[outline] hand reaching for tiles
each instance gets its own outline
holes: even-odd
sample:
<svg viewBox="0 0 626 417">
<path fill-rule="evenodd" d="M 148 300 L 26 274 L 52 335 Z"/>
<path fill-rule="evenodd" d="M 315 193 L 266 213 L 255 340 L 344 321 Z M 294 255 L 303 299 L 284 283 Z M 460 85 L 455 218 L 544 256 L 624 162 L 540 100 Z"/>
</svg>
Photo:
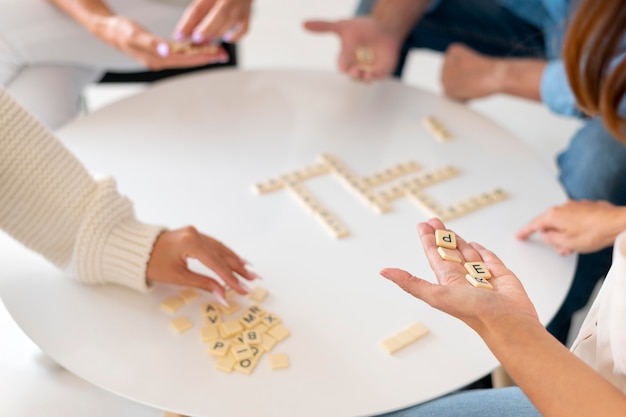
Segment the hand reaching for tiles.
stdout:
<svg viewBox="0 0 626 417">
<path fill-rule="evenodd" d="M 537 232 L 545 242 L 553 246 L 560 255 L 567 255 L 575 252 L 582 253 L 590 253 L 611 246 L 617 236 L 626 226 L 626 207 L 614 205 L 606 201 L 568 200 L 565 204 L 551 208 L 528 223 L 517 233 L 517 237 L 523 240 L 527 239 L 533 234 Z"/>
<path fill-rule="evenodd" d="M 373 19 L 365 17 L 330 22 L 332 21 L 311 20 L 304 23 L 304 27 L 311 32 L 320 33 L 334 33 L 339 37 L 341 44 L 340 54 L 338 60 L 339 71 L 346 73 L 354 79 L 367 82 L 375 80 L 385 79 L 390 76 L 398 63 L 401 41 L 394 38 L 382 29 Z M 366 66 L 360 65 L 357 55 L 358 49 L 366 47 L 371 51 L 371 60 Z"/>
<path fill-rule="evenodd" d="M 195 258 L 213 271 L 227 284 L 240 294 L 247 294 L 247 285 L 239 280 L 235 274 L 237 274 L 244 279 L 250 281 L 258 277 L 255 273 L 246 269 L 246 262 L 230 249 L 220 242 L 199 232 L 194 228 L 190 226 L 175 230 L 165 231 L 156 239 L 147 268 L 146 276 L 148 280 L 199 288 L 213 293 L 225 299 L 225 291 L 218 281 L 213 278 L 193 272 L 187 267 L 187 258 Z"/>
<path fill-rule="evenodd" d="M 538 320 L 534 307 L 517 277 L 507 268 L 495 254 L 476 243 L 467 243 L 457 235 L 457 248 L 465 262 L 484 262 L 492 275 L 490 282 L 494 287 L 493 291 L 476 288 L 469 284 L 465 277 L 467 271 L 463 264 L 442 259 L 437 249 L 435 231 L 446 228 L 439 219 L 432 219 L 425 223 L 419 223 L 418 229 L 429 264 L 436 276 L 439 284 L 434 284 L 400 269 L 388 268 L 381 271 L 381 275 L 395 283 L 407 292 L 424 301 L 428 304 L 461 320 L 480 333 L 488 328 L 489 322 L 505 315 L 526 315 Z"/>
</svg>

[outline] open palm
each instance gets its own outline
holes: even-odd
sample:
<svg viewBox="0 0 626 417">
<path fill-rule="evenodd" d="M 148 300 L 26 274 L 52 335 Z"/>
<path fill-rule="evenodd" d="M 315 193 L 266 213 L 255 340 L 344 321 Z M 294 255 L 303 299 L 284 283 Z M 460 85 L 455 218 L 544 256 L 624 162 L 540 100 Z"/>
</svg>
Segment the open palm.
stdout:
<svg viewBox="0 0 626 417">
<path fill-rule="evenodd" d="M 436 276 L 439 284 L 434 284 L 400 269 L 390 268 L 382 270 L 380 274 L 389 279 L 414 296 L 424 301 L 433 307 L 460 319 L 476 330 L 485 325 L 486 321 L 511 314 L 518 315 L 527 315 L 537 319 L 537 315 L 533 305 L 519 280 L 502 262 L 495 254 L 476 243 L 468 243 L 457 234 L 457 248 L 464 262 L 484 262 L 493 277 L 489 280 L 495 289 L 489 290 L 472 287 L 465 278 L 467 272 L 463 264 L 442 259 L 437 250 L 435 235 L 437 229 L 445 230 L 445 225 L 438 219 L 432 219 L 417 226 L 429 264 Z"/>
</svg>

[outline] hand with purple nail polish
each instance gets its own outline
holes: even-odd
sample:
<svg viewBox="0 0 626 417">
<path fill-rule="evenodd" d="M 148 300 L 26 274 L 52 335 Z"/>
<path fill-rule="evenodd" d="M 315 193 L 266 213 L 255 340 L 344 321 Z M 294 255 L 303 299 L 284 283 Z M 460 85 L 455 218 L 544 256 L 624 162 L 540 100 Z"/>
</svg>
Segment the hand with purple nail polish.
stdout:
<svg viewBox="0 0 626 417">
<path fill-rule="evenodd" d="M 223 48 L 176 48 L 188 42 L 205 46 L 207 34 L 201 31 L 176 31 L 173 40 L 165 39 L 153 33 L 141 24 L 126 16 L 116 14 L 103 0 L 84 1 L 54 0 L 55 5 L 104 42 L 136 60 L 151 70 L 157 70 L 179 68 L 191 68 L 213 63 L 220 63 L 228 60 L 228 55 Z"/>
<path fill-rule="evenodd" d="M 187 9 L 183 15 L 176 28 L 175 33 L 187 37 L 196 37 L 201 40 L 195 43 L 206 42 L 216 39 L 231 43 L 237 42 L 248 30 L 250 17 L 252 0 L 195 0 Z"/>
</svg>

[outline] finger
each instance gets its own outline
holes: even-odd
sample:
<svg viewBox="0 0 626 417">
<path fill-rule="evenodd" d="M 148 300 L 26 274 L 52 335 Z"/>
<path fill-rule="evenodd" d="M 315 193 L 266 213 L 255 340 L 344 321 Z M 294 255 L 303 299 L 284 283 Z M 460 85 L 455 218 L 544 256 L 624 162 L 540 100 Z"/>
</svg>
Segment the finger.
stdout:
<svg viewBox="0 0 626 417">
<path fill-rule="evenodd" d="M 430 245 L 434 246 L 434 250 L 437 251 L 436 240 L 434 233 L 435 233 L 435 230 L 448 230 L 455 234 L 456 240 L 457 249 L 460 253 L 463 260 L 468 262 L 479 261 L 481 260 L 480 256 L 476 250 L 468 244 L 468 242 L 461 236 L 453 230 L 447 229 L 444 223 L 440 219 L 436 218 L 433 218 L 428 221 L 428 223 L 434 230 L 431 232 L 432 238 Z"/>
<path fill-rule="evenodd" d="M 562 231 L 552 230 L 541 230 L 541 237 L 543 241 L 552 246 L 556 249 L 562 248 L 566 248 L 569 246 L 568 243 L 571 243 L 572 239 L 564 234 Z"/>
<path fill-rule="evenodd" d="M 352 78 L 360 78 L 360 70 L 357 63 L 355 53 L 356 55 L 356 50 L 355 46 L 351 44 L 346 42 L 342 42 L 340 52 L 338 58 L 338 66 L 340 71 L 348 73 Z"/>
<path fill-rule="evenodd" d="M 210 41 L 221 39 L 222 35 L 230 29 L 236 23 L 228 18 L 228 17 L 224 7 L 217 7 L 212 9 L 198 25 L 194 30 L 194 34 L 198 42 L 212 42 Z"/>
<path fill-rule="evenodd" d="M 303 25 L 305 29 L 315 33 L 326 33 L 330 32 L 334 33 L 339 34 L 339 28 L 337 22 L 326 21 L 322 20 L 308 20 L 310 21 L 305 21 Z"/>
<path fill-rule="evenodd" d="M 245 268 L 248 262 L 235 253 L 234 251 L 227 246 L 221 242 L 215 239 L 205 235 L 201 234 L 200 236 L 207 246 L 209 248 L 218 252 L 220 257 L 226 260 L 230 265 L 235 266 L 239 268 Z"/>
<path fill-rule="evenodd" d="M 488 268 L 494 277 L 512 273 L 504 264 L 497 255 L 480 244 L 475 242 L 471 242 L 470 245 L 477 251 L 480 256 L 482 261 L 486 264 Z"/>
<path fill-rule="evenodd" d="M 444 224 L 438 218 L 432 218 L 428 222 L 418 224 L 418 228 L 423 248 L 430 266 L 434 272 L 439 283 L 444 284 L 448 284 L 453 280 L 457 280 L 465 276 L 465 269 L 461 263 L 453 262 L 445 260 L 440 256 L 436 243 L 435 230 L 446 230 Z M 460 252 L 463 245 L 468 246 L 460 237 L 457 237 L 457 248 Z"/>
<path fill-rule="evenodd" d="M 218 295 L 225 299 L 225 291 L 221 284 L 214 279 L 210 277 L 204 275 L 198 274 L 187 269 L 185 269 L 181 274 L 180 280 L 182 281 L 176 284 L 198 288 Z"/>
<path fill-rule="evenodd" d="M 573 250 L 566 248 L 556 248 L 557 253 L 562 256 L 567 256 L 573 254 L 574 252 Z"/>
<path fill-rule="evenodd" d="M 549 213 L 544 213 L 536 217 L 523 227 L 516 233 L 516 237 L 521 240 L 525 240 L 533 234 L 538 231 L 551 228 L 553 227 L 552 222 L 549 218 Z"/>
<path fill-rule="evenodd" d="M 213 7 L 216 2 L 213 0 L 196 0 L 186 9 L 175 29 L 174 38 L 180 41 L 190 38 L 196 27 L 205 17 Z"/>
<path fill-rule="evenodd" d="M 248 293 L 247 289 L 234 274 L 232 270 L 225 261 L 218 256 L 214 255 L 210 248 L 202 251 L 196 255 L 191 255 L 194 257 L 206 266 L 213 270 L 222 280 L 240 294 L 244 295 Z"/>
<path fill-rule="evenodd" d="M 233 27 L 226 32 L 222 38 L 224 42 L 233 43 L 237 42 L 248 32 L 249 26 L 249 19 L 247 16 L 244 20 L 238 23 Z"/>
<path fill-rule="evenodd" d="M 379 273 L 384 277 L 390 280 L 408 293 L 432 306 L 432 301 L 437 298 L 436 293 L 441 286 L 434 284 L 412 275 L 406 271 L 394 268 L 385 268 Z"/>
</svg>

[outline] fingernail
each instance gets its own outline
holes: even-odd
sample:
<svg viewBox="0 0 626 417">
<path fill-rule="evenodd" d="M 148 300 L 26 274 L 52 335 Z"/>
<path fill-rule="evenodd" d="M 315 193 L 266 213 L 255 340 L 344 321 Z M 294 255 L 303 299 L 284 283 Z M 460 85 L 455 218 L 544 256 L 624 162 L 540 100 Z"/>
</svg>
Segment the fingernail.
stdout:
<svg viewBox="0 0 626 417">
<path fill-rule="evenodd" d="M 248 272 L 248 277 L 252 278 L 254 280 L 258 279 L 259 280 L 263 280 L 263 279 L 259 274 L 254 271 L 247 265 L 246 264 L 246 269 Z"/>
<path fill-rule="evenodd" d="M 202 43 L 204 40 L 204 36 L 200 33 L 193 33 L 192 36 L 192 42 L 197 43 Z"/>
<path fill-rule="evenodd" d="M 230 32 L 226 32 L 222 37 L 222 40 L 225 42 L 231 42 L 232 38 L 233 40 L 234 33 L 229 31 Z"/>
<path fill-rule="evenodd" d="M 186 37 L 183 33 L 179 32 L 174 35 L 174 39 L 177 41 L 183 41 L 187 38 Z"/>
<path fill-rule="evenodd" d="M 157 45 L 157 52 L 161 57 L 165 57 L 169 56 L 170 49 L 169 44 L 165 42 L 162 42 Z"/>
<path fill-rule="evenodd" d="M 245 280 L 239 280 L 239 285 L 247 292 L 245 293 L 250 293 L 252 289 L 249 285 Z"/>
<path fill-rule="evenodd" d="M 229 303 L 227 301 L 220 293 L 216 292 L 213 293 L 218 302 L 225 307 L 230 307 Z"/>
</svg>

